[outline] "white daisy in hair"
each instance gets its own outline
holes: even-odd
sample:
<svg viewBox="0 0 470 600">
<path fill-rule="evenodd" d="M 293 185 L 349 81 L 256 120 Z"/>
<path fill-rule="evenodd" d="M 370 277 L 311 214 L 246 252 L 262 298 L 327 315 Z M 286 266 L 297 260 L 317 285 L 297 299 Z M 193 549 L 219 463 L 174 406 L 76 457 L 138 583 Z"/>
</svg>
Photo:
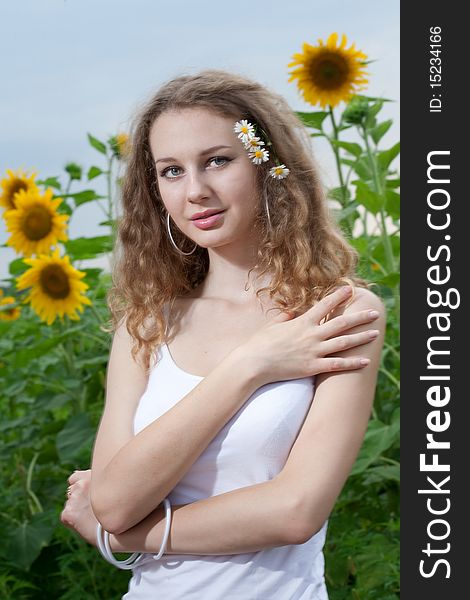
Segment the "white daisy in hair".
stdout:
<svg viewBox="0 0 470 600">
<path fill-rule="evenodd" d="M 245 143 L 245 148 L 248 150 L 254 151 L 260 147 L 260 146 L 264 146 L 266 144 L 258 137 L 256 137 L 252 136 L 254 137 L 249 137 L 247 141 Z"/>
<path fill-rule="evenodd" d="M 284 164 L 280 164 L 275 166 L 270 169 L 270 174 L 273 178 L 278 179 L 283 179 L 288 176 L 288 175 L 290 171 Z"/>
<path fill-rule="evenodd" d="M 258 149 L 254 151 L 249 153 L 249 157 L 251 158 L 253 163 L 258 165 L 269 160 L 269 152 L 265 149 L 259 147 Z"/>
<path fill-rule="evenodd" d="M 245 143 L 249 139 L 255 135 L 255 129 L 253 125 L 246 120 L 241 120 L 236 122 L 234 128 L 235 133 L 237 133 L 239 138 Z"/>
</svg>

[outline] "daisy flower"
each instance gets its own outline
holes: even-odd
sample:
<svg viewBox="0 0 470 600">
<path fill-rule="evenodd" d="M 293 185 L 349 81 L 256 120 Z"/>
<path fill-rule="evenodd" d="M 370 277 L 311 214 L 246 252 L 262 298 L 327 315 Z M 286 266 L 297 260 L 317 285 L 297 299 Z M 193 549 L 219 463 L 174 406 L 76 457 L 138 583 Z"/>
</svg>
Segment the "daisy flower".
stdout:
<svg viewBox="0 0 470 600">
<path fill-rule="evenodd" d="M 278 179 L 284 179 L 288 175 L 290 171 L 284 164 L 280 164 L 275 166 L 270 169 L 270 174 L 273 178 Z"/>
<path fill-rule="evenodd" d="M 255 135 L 255 130 L 253 125 L 246 120 L 241 120 L 235 123 L 234 129 L 235 133 L 237 133 L 239 138 L 244 142 L 249 141 L 247 140 Z"/>
<path fill-rule="evenodd" d="M 248 138 L 248 140 L 244 143 L 245 145 L 245 149 L 253 151 L 257 150 L 260 146 L 264 146 L 265 145 L 263 141 L 258 137 L 252 137 Z"/>
<path fill-rule="evenodd" d="M 249 157 L 251 158 L 253 163 L 258 165 L 269 160 L 269 153 L 266 149 L 259 148 L 258 149 L 254 151 L 249 153 Z"/>
</svg>

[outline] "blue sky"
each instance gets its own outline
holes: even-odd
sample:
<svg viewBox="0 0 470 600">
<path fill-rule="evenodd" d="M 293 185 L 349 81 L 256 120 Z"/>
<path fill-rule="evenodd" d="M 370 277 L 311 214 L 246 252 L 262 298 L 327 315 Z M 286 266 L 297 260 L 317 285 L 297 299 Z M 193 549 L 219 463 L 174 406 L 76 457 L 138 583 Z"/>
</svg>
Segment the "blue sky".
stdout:
<svg viewBox="0 0 470 600">
<path fill-rule="evenodd" d="M 375 62 L 369 65 L 370 83 L 366 93 L 393 99 L 382 111 L 383 118 L 394 118 L 394 125 L 383 140 L 385 148 L 399 140 L 399 1 L 345 0 L 295 0 L 291 2 L 240 0 L 235 2 L 131 0 L 0 0 L 2 31 L 0 38 L 0 63 L 3 88 L 0 97 L 0 178 L 8 168 L 36 169 L 39 178 L 62 174 L 65 162 L 74 160 L 86 168 L 99 162 L 99 155 L 88 146 L 86 133 L 90 132 L 100 139 L 125 129 L 134 111 L 161 83 L 174 76 L 212 67 L 231 70 L 255 79 L 282 94 L 295 110 L 311 110 L 300 97 L 294 84 L 288 84 L 287 64 L 294 52 L 299 52 L 304 41 L 314 44 L 334 31 L 342 32 Z M 71 217 L 69 237 L 98 234 L 102 213 L 91 205 L 84 205 Z M 327 146 L 316 142 L 314 148 L 327 184 L 335 184 L 333 162 Z M 8 262 L 17 255 L 10 249 L 0 248 L 0 278 L 7 276 Z M 4 222 L 0 220 L 0 244 L 4 244 L 7 238 Z"/>
</svg>

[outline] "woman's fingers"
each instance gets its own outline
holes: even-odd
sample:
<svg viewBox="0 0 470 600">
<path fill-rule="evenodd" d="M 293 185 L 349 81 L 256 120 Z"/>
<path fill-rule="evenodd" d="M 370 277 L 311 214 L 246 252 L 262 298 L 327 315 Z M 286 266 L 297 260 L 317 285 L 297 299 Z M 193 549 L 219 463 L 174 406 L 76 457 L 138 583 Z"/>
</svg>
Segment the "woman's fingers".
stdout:
<svg viewBox="0 0 470 600">
<path fill-rule="evenodd" d="M 306 312 L 304 314 L 308 319 L 312 319 L 315 324 L 319 324 L 329 313 L 345 301 L 351 296 L 352 290 L 351 286 L 343 286 L 334 292 L 326 296 Z"/>
<path fill-rule="evenodd" d="M 363 345 L 377 338 L 379 334 L 379 330 L 366 330 L 368 331 L 358 333 L 334 337 L 323 342 L 321 348 L 321 352 L 322 356 L 326 356 L 352 348 Z"/>
<path fill-rule="evenodd" d="M 82 479 L 86 479 L 91 478 L 91 471 L 92 470 L 89 469 L 85 470 L 77 470 L 72 473 L 68 478 L 67 480 L 69 484 L 70 485 Z"/>
<path fill-rule="evenodd" d="M 321 373 L 355 370 L 366 367 L 370 363 L 370 359 L 366 358 L 356 357 L 341 358 L 337 357 L 330 357 L 328 358 L 319 359 L 319 363 L 321 366 Z"/>
<path fill-rule="evenodd" d="M 369 323 L 377 319 L 379 315 L 379 312 L 375 310 L 362 310 L 364 311 L 359 311 L 345 315 L 339 315 L 324 323 L 320 326 L 322 331 L 322 336 L 324 339 L 328 339 L 338 335 L 356 326 Z"/>
</svg>

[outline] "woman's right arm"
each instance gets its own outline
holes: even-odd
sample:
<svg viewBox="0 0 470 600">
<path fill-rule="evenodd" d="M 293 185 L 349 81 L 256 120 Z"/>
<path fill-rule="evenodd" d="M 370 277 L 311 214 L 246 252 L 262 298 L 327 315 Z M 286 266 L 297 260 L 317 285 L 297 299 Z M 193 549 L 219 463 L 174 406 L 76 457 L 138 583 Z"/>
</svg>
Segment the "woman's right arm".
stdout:
<svg viewBox="0 0 470 600">
<path fill-rule="evenodd" d="M 142 368 L 130 356 L 131 340 L 124 325 L 115 332 L 108 367 L 105 409 L 98 430 L 93 451 L 91 487 L 90 491 L 92 507 L 96 517 L 106 530 L 113 532 L 123 532 L 138 523 L 157 507 L 189 469 L 220 430 L 261 385 L 254 367 L 238 349 L 225 358 L 217 367 L 177 404 L 134 436 L 131 426 L 139 397 L 144 393 L 147 381 Z"/>
</svg>

